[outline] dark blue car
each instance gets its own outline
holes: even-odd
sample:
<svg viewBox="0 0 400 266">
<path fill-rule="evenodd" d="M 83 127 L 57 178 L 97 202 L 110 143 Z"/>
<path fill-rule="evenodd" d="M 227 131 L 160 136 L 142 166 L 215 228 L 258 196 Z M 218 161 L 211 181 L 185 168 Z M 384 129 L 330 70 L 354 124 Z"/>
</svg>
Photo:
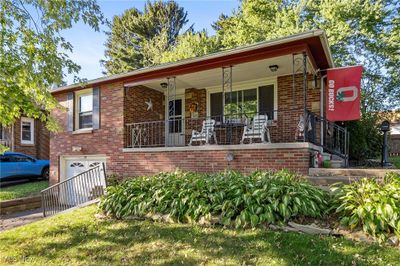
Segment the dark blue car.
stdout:
<svg viewBox="0 0 400 266">
<path fill-rule="evenodd" d="M 49 179 L 49 160 L 38 160 L 32 157 L 22 153 L 12 152 L 6 152 L 0 155 L 0 181 L 6 181 L 19 179 L 23 179 L 30 178 L 28 179 L 40 178 Z"/>
</svg>

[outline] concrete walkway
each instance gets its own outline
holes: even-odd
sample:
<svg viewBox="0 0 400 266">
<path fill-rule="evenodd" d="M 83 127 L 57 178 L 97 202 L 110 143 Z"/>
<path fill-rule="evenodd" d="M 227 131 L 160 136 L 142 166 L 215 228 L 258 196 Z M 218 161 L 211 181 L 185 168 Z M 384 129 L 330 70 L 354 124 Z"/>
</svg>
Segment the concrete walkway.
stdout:
<svg viewBox="0 0 400 266">
<path fill-rule="evenodd" d="M 20 226 L 39 220 L 44 218 L 43 213 L 41 208 L 37 209 L 31 210 L 10 214 L 6 215 L 1 215 L 0 218 L 0 232 L 3 231 Z"/>
</svg>

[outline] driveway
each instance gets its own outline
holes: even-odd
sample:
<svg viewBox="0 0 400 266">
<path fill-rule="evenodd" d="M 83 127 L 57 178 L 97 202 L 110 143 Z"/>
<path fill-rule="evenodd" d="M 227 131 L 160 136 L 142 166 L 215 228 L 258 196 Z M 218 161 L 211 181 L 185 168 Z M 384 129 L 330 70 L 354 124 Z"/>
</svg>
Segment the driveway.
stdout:
<svg viewBox="0 0 400 266">
<path fill-rule="evenodd" d="M 39 220 L 44 218 L 43 213 L 41 208 L 37 209 L 31 210 L 10 214 L 6 215 L 0 215 L 0 232 L 6 230 L 20 226 Z"/>
</svg>

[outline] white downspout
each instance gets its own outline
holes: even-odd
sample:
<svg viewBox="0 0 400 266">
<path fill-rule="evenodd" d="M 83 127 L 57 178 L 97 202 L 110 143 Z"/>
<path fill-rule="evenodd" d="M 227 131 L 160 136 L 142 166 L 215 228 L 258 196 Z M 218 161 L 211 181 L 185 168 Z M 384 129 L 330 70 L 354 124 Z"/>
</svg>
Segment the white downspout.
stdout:
<svg viewBox="0 0 400 266">
<path fill-rule="evenodd" d="M 325 90 L 325 86 L 324 79 L 326 79 L 327 75 L 323 75 L 321 78 L 321 84 L 320 103 L 320 115 L 321 119 L 320 124 L 320 134 L 321 146 L 325 145 L 324 144 L 324 112 Z"/>
</svg>

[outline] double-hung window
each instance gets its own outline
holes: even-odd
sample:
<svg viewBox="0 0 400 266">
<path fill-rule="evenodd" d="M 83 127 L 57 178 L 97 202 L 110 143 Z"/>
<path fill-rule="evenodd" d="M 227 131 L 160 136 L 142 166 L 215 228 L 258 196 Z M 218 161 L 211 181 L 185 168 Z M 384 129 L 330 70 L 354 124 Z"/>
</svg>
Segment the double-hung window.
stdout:
<svg viewBox="0 0 400 266">
<path fill-rule="evenodd" d="M 76 95 L 76 125 L 77 129 L 83 129 L 92 128 L 93 126 L 93 93 L 91 89 L 90 90 L 86 90 L 82 92 L 78 92 Z"/>
<path fill-rule="evenodd" d="M 265 85 L 247 88 L 248 89 L 235 90 L 231 92 L 225 92 L 225 96 L 224 98 L 222 92 L 210 93 L 209 106 L 210 104 L 210 116 L 219 121 L 230 119 L 235 119 L 247 117 L 247 118 L 255 116 L 257 114 L 268 115 L 269 120 L 273 120 L 276 119 L 276 99 L 275 88 L 273 84 Z"/>
<path fill-rule="evenodd" d="M 21 120 L 21 144 L 30 144 L 30 145 L 34 144 L 34 119 L 30 118 L 22 117 Z"/>
</svg>

